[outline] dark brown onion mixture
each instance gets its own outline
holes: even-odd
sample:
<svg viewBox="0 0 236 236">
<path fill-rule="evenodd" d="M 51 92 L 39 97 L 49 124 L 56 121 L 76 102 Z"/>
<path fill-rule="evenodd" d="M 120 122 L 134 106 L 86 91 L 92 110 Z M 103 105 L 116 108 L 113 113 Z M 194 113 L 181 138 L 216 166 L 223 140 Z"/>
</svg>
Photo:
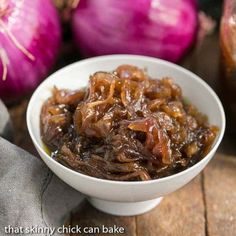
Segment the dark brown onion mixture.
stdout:
<svg viewBox="0 0 236 236">
<path fill-rule="evenodd" d="M 206 117 L 199 113 L 195 107 L 184 101 L 180 87 L 169 78 L 155 79 L 149 78 L 145 71 L 130 65 L 120 65 L 113 73 L 103 72 L 98 72 L 91 76 L 88 87 L 73 91 L 54 88 L 52 96 L 44 103 L 41 113 L 41 134 L 44 142 L 52 152 L 52 157 L 64 165 L 79 172 L 99 178 L 114 180 L 149 180 L 171 175 L 189 167 L 203 158 L 209 150 L 217 134 L 218 128 L 208 125 Z"/>
</svg>

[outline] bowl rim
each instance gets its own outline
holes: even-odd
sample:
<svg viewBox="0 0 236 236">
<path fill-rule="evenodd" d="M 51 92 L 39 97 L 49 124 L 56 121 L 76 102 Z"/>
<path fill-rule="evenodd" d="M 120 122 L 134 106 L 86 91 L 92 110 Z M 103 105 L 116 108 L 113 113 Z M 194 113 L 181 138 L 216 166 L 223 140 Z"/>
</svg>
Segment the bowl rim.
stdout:
<svg viewBox="0 0 236 236">
<path fill-rule="evenodd" d="M 209 156 L 213 156 L 221 142 L 223 138 L 225 130 L 226 122 L 225 113 L 221 102 L 217 95 L 211 87 L 202 79 L 197 75 L 190 71 L 178 65 L 171 62 L 167 61 L 161 59 L 148 56 L 135 55 L 125 54 L 115 54 L 111 55 L 107 55 L 94 57 L 77 61 L 70 64 L 56 71 L 47 77 L 36 89 L 31 97 L 27 107 L 26 117 L 27 127 L 31 138 L 37 150 L 43 153 L 46 158 L 50 159 L 49 161 L 53 162 L 58 168 L 61 168 L 73 175 L 87 179 L 89 181 L 93 181 L 105 184 L 122 185 L 132 185 L 130 186 L 139 185 L 145 185 L 165 182 L 189 173 L 194 169 L 196 169 L 202 165 Z M 71 67 L 76 66 L 77 64 L 81 65 L 89 63 L 94 63 L 104 61 L 111 59 L 123 59 L 123 58 L 143 61 L 150 62 L 158 63 L 160 65 L 165 65 L 181 71 L 186 74 L 187 74 L 203 86 L 209 93 L 214 99 L 219 110 L 220 114 L 220 118 L 222 127 L 219 132 L 217 139 L 215 143 L 211 148 L 207 155 L 198 162 L 192 166 L 184 170 L 169 176 L 163 177 L 158 179 L 154 179 L 143 181 L 123 181 L 102 179 L 94 177 L 78 172 L 67 167 L 61 164 L 49 156 L 39 143 L 37 141 L 32 130 L 30 119 L 30 115 L 33 110 L 33 101 L 37 98 L 39 94 L 41 89 L 46 85 L 46 83 L 56 75 L 61 73 L 65 70 L 67 70 Z"/>
</svg>

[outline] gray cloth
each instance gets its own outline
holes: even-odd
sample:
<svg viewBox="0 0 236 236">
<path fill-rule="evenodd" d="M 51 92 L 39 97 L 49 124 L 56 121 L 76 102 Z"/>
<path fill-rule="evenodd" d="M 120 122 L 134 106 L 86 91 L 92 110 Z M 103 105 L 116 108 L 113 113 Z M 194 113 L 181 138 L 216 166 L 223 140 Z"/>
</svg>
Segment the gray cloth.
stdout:
<svg viewBox="0 0 236 236">
<path fill-rule="evenodd" d="M 9 113 L 7 112 L 7 108 L 5 106 L 0 99 L 0 136 L 9 140 L 12 140 L 13 138 L 13 130 L 12 125 L 10 119 Z"/>
<path fill-rule="evenodd" d="M 58 227 L 62 226 L 66 218 L 72 209 L 76 207 L 83 199 L 83 195 L 70 187 L 55 176 L 47 167 L 43 162 L 30 154 L 1 137 L 0 138 L 0 235 L 49 235 L 49 229 L 55 229 L 55 233 L 52 235 L 63 235 L 56 232 Z M 3 134 L 3 129 L 9 138 L 10 129 L 2 126 L 1 126 L 0 134 Z M 6 112 L 6 109 L 2 107 L 2 103 L 0 106 L 0 113 Z M 8 124 L 10 123 L 0 119 L 0 124 L 4 123 Z M 18 230 L 25 233 L 13 233 L 11 232 Z M 7 117 L 7 115 L 0 115 L 0 118 Z M 36 231 L 43 233 L 34 234 Z M 12 234 L 7 234 L 9 231 Z"/>
</svg>

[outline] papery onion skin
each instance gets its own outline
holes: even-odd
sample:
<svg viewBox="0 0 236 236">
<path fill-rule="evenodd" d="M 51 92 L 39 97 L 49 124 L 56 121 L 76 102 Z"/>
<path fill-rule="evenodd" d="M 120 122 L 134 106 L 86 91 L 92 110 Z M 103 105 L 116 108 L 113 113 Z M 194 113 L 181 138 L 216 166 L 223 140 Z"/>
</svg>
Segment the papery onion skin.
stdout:
<svg viewBox="0 0 236 236">
<path fill-rule="evenodd" d="M 196 37 L 196 33 L 198 25 L 197 20 L 197 0 L 124 0 L 80 0 L 78 7 L 74 10 L 72 21 L 72 27 L 74 32 L 75 40 L 82 53 L 86 56 L 94 56 L 108 54 L 120 54 L 118 53 L 138 54 L 152 56 L 175 62 L 179 61 L 193 43 Z"/>
<path fill-rule="evenodd" d="M 0 59 L 0 98 L 6 101 L 13 101 L 34 89 L 47 75 L 56 61 L 56 57 L 58 53 L 61 42 L 61 29 L 58 14 L 51 0 L 21 0 L 17 1 L 9 0 L 5 0 L 6 4 L 8 5 L 9 13 L 0 18 L 4 25 L 17 40 L 22 47 L 33 56 L 33 59 L 26 56 L 22 51 L 18 49 L 2 26 L 0 24 L 0 48 L 5 55 L 5 62 Z M 5 81 L 2 80 L 3 70 L 3 63 L 7 64 L 7 75 Z"/>
</svg>

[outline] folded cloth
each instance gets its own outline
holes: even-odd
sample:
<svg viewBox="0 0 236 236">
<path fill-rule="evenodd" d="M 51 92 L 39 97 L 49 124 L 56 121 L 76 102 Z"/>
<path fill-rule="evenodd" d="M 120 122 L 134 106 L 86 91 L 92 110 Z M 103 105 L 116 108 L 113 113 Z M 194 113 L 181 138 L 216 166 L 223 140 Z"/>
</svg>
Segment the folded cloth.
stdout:
<svg viewBox="0 0 236 236">
<path fill-rule="evenodd" d="M 82 200 L 84 195 L 73 189 L 63 182 L 52 173 L 41 160 L 35 157 L 1 137 L 0 138 L 0 235 L 22 235 L 26 234 L 31 235 L 63 235 L 58 232 L 58 228 L 62 226 L 64 221 L 74 207 L 75 208 Z M 5 108 L 3 110 L 1 105 L 0 110 L 0 114 L 7 111 Z M 0 126 L 2 130 L 6 130 L 6 127 Z M 4 122 L 4 120 L 0 120 L 0 125 Z M 6 117 L 6 114 L 0 117 Z"/>
</svg>

